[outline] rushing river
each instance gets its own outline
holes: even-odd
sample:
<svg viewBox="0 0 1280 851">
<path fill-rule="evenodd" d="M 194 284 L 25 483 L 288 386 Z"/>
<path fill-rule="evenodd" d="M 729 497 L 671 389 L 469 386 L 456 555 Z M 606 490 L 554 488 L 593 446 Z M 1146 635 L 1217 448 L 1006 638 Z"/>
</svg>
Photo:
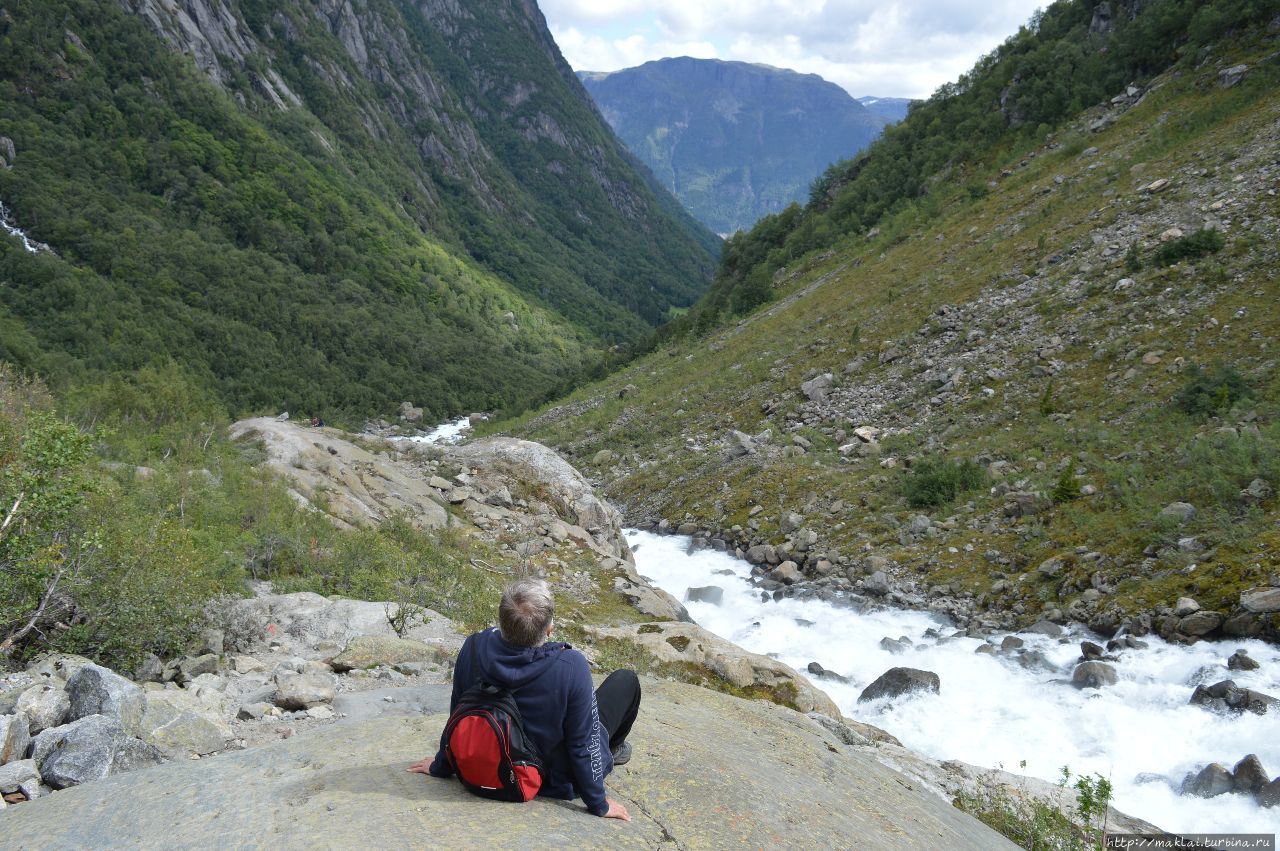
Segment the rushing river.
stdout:
<svg viewBox="0 0 1280 851">
<path fill-rule="evenodd" d="M 429 432 L 404 439 L 414 442 L 432 444 L 449 444 L 456 443 L 462 440 L 470 430 L 471 426 L 469 417 L 465 416 L 453 421 L 444 423 L 435 427 Z"/>
<path fill-rule="evenodd" d="M 0 230 L 19 239 L 24 249 L 30 253 L 38 253 L 42 251 L 51 251 L 49 246 L 32 239 L 23 231 L 11 222 L 10 213 L 6 205 L 0 202 Z"/>
<path fill-rule="evenodd" d="M 850 679 L 849 684 L 817 681 L 848 716 L 888 730 L 910 748 L 939 759 L 954 759 L 1057 781 L 1064 764 L 1076 775 L 1097 773 L 1112 780 L 1114 806 L 1168 830 L 1182 832 L 1280 832 L 1280 808 L 1262 809 L 1242 794 L 1206 799 L 1179 796 L 1175 791 L 1186 773 L 1218 761 L 1229 768 L 1248 753 L 1256 753 L 1271 777 L 1280 774 L 1280 712 L 1221 717 L 1187 703 L 1195 684 L 1226 680 L 1273 695 L 1280 695 L 1280 649 L 1258 641 L 1172 645 L 1150 636 L 1147 650 L 1125 650 L 1114 663 L 1120 683 L 1100 690 L 1074 688 L 1068 681 L 1083 638 L 1098 639 L 1082 631 L 1063 640 L 1021 633 L 1028 649 L 1039 649 L 1060 671 L 1026 670 L 1009 657 L 975 654 L 979 639 L 959 638 L 942 643 L 923 637 L 929 627 L 950 634 L 949 623 L 926 613 L 890 609 L 864 614 L 816 600 L 765 602 L 747 580 L 751 565 L 714 550 L 687 554 L 689 538 L 628 531 L 640 572 L 683 602 L 688 588 L 715 585 L 724 590 L 720 604 L 685 602 L 690 614 L 701 626 L 753 652 L 771 655 L 803 673 L 811 661 Z M 895 665 L 935 671 L 941 678 L 941 693 L 859 704 L 860 690 Z M 1228 671 L 1224 660 L 1238 647 L 1244 647 L 1262 666 L 1253 672 Z M 916 648 L 895 656 L 878 646 L 882 638 L 908 636 Z"/>
</svg>

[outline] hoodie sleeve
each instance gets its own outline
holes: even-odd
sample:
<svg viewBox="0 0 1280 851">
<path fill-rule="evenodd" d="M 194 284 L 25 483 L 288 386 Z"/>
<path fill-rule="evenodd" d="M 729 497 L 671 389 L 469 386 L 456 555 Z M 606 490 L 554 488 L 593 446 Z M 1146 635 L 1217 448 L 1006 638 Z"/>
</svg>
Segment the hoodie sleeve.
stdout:
<svg viewBox="0 0 1280 851">
<path fill-rule="evenodd" d="M 460 696 L 464 690 L 464 684 L 469 682 L 472 675 L 469 664 L 470 660 L 471 646 L 477 639 L 476 634 L 467 638 L 459 652 L 458 657 L 455 663 L 450 703 L 450 716 L 456 708 Z M 453 776 L 453 771 L 448 761 L 444 748 L 444 733 L 442 729 L 439 748 L 436 756 L 429 768 L 429 772 L 432 776 L 440 778 L 448 778 Z"/>
<path fill-rule="evenodd" d="M 609 810 L 604 787 L 604 778 L 610 766 L 605 762 L 611 758 L 607 748 L 607 741 L 603 736 L 595 694 L 588 666 L 581 654 L 572 651 L 568 661 L 571 667 L 568 699 L 564 725 L 565 741 L 574 778 L 574 784 L 590 812 L 601 817 Z"/>
</svg>

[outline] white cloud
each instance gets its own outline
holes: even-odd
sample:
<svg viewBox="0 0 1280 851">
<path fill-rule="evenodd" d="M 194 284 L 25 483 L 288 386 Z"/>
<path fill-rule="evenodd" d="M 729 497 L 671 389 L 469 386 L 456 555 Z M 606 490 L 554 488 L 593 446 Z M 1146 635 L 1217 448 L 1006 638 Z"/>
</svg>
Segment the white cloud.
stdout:
<svg viewBox="0 0 1280 851">
<path fill-rule="evenodd" d="M 688 55 L 765 63 L 823 76 L 857 95 L 924 97 L 970 68 L 976 60 L 1016 31 L 1045 0 L 938 0 L 894 3 L 849 0 L 542 0 L 542 7 L 561 50 L 573 67 L 585 70 L 615 70 L 666 56 Z"/>
</svg>

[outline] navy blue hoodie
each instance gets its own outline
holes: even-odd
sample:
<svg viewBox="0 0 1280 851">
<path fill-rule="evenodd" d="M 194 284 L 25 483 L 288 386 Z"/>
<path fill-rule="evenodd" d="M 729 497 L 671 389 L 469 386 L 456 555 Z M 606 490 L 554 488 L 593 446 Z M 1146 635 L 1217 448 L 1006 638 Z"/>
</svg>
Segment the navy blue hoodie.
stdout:
<svg viewBox="0 0 1280 851">
<path fill-rule="evenodd" d="M 549 642 L 537 647 L 522 647 L 506 642 L 494 627 L 468 637 L 461 649 L 454 672 L 450 710 L 455 709 L 460 695 L 482 680 L 512 690 L 527 733 L 537 747 L 544 764 L 544 782 L 538 795 L 569 800 L 580 796 L 591 813 L 602 817 L 608 809 L 603 780 L 613 767 L 608 734 L 600 720 L 589 666 L 584 656 L 564 642 Z M 443 743 L 429 770 L 433 776 L 447 778 L 454 774 L 443 751 Z"/>
</svg>

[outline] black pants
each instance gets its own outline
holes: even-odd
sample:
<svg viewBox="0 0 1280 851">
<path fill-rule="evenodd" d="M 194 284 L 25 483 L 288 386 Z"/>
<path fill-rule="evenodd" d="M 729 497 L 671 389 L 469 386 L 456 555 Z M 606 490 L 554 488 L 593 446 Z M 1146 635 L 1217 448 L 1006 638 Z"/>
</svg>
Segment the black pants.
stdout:
<svg viewBox="0 0 1280 851">
<path fill-rule="evenodd" d="M 623 743 L 629 734 L 637 716 L 641 698 L 641 688 L 636 673 L 628 669 L 622 669 L 611 673 L 595 692 L 600 719 L 610 735 L 610 749 L 615 750 Z"/>
</svg>

